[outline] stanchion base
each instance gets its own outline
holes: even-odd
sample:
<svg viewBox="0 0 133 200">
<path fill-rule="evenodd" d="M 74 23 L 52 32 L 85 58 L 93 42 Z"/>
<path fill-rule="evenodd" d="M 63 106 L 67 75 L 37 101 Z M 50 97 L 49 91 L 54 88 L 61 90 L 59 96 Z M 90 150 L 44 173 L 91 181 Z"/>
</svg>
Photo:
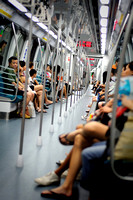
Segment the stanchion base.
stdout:
<svg viewBox="0 0 133 200">
<path fill-rule="evenodd" d="M 62 122 L 62 117 L 60 115 L 58 119 L 58 124 L 61 124 Z"/>
<path fill-rule="evenodd" d="M 37 143 L 36 145 L 38 146 L 42 146 L 42 136 L 38 136 Z"/>
<path fill-rule="evenodd" d="M 67 111 L 64 112 L 64 117 L 67 118 L 68 114 L 67 115 Z"/>
<path fill-rule="evenodd" d="M 49 132 L 52 133 L 54 132 L 54 125 L 51 124 Z"/>
<path fill-rule="evenodd" d="M 23 166 L 23 155 L 18 155 L 17 164 L 16 162 L 16 167 L 22 168 Z"/>
<path fill-rule="evenodd" d="M 75 109 L 75 102 L 73 105 L 73 109 Z"/>
<path fill-rule="evenodd" d="M 72 107 L 70 107 L 69 110 L 70 114 L 72 111 Z"/>
</svg>

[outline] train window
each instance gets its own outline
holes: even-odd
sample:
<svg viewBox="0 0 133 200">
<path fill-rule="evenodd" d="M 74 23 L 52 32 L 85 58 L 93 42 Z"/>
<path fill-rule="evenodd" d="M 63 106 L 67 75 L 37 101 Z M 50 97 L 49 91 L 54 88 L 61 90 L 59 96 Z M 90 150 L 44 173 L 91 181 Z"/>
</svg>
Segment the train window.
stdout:
<svg viewBox="0 0 133 200">
<path fill-rule="evenodd" d="M 0 65 L 1 65 L 5 66 L 7 58 L 8 49 L 10 45 L 11 39 L 13 34 L 11 26 L 11 23 L 0 15 L 0 19 L 1 23 L 0 28 Z"/>
</svg>

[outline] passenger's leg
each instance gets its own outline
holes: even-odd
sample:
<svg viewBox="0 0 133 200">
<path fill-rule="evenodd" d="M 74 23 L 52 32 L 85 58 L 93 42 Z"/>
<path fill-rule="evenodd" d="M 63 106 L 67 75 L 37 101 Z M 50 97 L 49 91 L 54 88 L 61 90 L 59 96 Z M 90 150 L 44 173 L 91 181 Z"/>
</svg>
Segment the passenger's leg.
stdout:
<svg viewBox="0 0 133 200">
<path fill-rule="evenodd" d="M 87 141 L 82 135 L 78 134 L 75 139 L 74 147 L 73 148 L 71 157 L 70 162 L 68 173 L 68 174 L 65 181 L 64 182 L 62 186 L 61 184 L 61 186 L 57 188 L 52 190 L 53 191 L 56 193 L 63 194 L 67 196 L 71 196 L 72 194 L 72 189 L 73 183 L 80 169 L 81 165 L 81 152 L 83 148 L 87 148 L 86 147 L 91 145 L 92 143 L 92 141 L 90 142 Z M 46 194 L 51 193 L 50 191 L 43 191 L 42 194 Z"/>
<path fill-rule="evenodd" d="M 99 123 L 98 124 L 94 124 L 94 123 L 87 123 L 90 124 L 89 126 L 85 127 L 85 130 L 83 129 L 83 131 L 75 137 L 74 147 L 73 148 L 71 157 L 68 174 L 63 184 L 60 187 L 53 189 L 52 191 L 54 191 L 55 193 L 67 195 L 66 196 L 71 196 L 72 195 L 72 186 L 73 186 L 73 183 L 79 171 L 81 166 L 81 153 L 83 149 L 92 145 L 93 144 L 93 134 L 95 139 L 95 136 L 97 136 L 98 139 L 103 140 L 105 139 L 105 135 L 107 130 L 108 130 L 108 127 L 104 125 L 102 126 L 102 124 Z M 42 194 L 48 194 L 51 193 L 51 192 L 48 191 L 43 191 Z M 87 131 L 89 132 L 90 137 L 87 137 L 87 139 L 83 135 L 87 135 Z M 92 128 L 94 126 L 97 125 L 96 129 L 95 128 Z M 96 130 L 96 133 L 94 134 L 94 129 Z M 98 127 L 98 124 L 100 124 Z M 84 131 L 85 131 L 85 134 L 84 134 Z M 92 127 L 91 126 L 92 125 Z"/>
</svg>

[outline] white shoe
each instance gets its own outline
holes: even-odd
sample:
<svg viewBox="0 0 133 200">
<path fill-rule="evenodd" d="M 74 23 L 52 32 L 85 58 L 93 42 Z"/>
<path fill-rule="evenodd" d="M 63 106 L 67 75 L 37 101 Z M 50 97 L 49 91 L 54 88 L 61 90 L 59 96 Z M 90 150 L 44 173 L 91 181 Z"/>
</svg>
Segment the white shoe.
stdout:
<svg viewBox="0 0 133 200">
<path fill-rule="evenodd" d="M 40 185 L 45 185 L 43 186 L 51 185 L 53 183 L 60 182 L 60 177 L 57 175 L 56 174 L 54 171 L 52 172 L 51 172 L 42 177 L 38 178 L 35 179 L 35 182 Z"/>
</svg>

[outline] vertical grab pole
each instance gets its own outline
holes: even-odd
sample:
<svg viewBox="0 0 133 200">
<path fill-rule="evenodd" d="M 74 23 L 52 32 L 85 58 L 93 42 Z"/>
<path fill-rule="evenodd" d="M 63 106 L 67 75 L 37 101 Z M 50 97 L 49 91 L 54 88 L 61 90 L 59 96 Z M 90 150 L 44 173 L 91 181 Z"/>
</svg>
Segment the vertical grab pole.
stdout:
<svg viewBox="0 0 133 200">
<path fill-rule="evenodd" d="M 109 64 L 108 70 L 106 83 L 105 92 L 105 102 L 109 101 L 108 100 L 108 93 L 109 83 L 111 71 L 114 57 L 116 52 L 119 41 L 124 29 L 127 22 L 129 16 L 127 16 L 121 29 L 119 36 L 115 45 L 115 46 L 112 56 L 111 54 L 111 58 Z"/>
<path fill-rule="evenodd" d="M 15 28 L 14 24 L 12 21 L 12 26 L 14 34 L 16 46 L 17 48 L 17 52 L 18 66 L 18 73 L 17 71 L 18 78 L 19 76 L 19 52 L 17 40 Z M 17 88 L 15 94 L 15 99 L 14 97 L 13 102 L 15 100 L 17 96 L 18 88 L 19 78 L 17 81 Z"/>
<path fill-rule="evenodd" d="M 30 57 L 31 45 L 32 33 L 32 29 L 33 23 L 32 18 L 34 11 L 35 6 L 34 5 L 34 0 L 33 0 L 31 6 L 31 17 L 30 21 L 29 34 L 28 49 L 27 57 L 26 66 L 27 66 L 26 69 L 26 74 L 25 89 L 24 95 L 23 106 L 23 114 L 21 126 L 20 142 L 19 151 L 19 153 L 17 163 L 17 167 L 23 167 L 23 154 L 22 156 L 23 150 L 23 145 L 24 135 L 25 119 L 25 111 L 26 105 L 27 89 L 28 76 L 29 70 L 29 61 Z"/>
<path fill-rule="evenodd" d="M 61 30 L 62 16 L 62 11 L 60 15 L 59 26 L 58 34 L 57 43 L 57 51 L 56 60 L 54 61 L 56 61 L 55 65 L 56 69 L 55 70 L 54 85 L 53 98 L 53 107 L 52 111 L 51 126 L 49 132 L 52 133 L 54 132 L 54 127 L 53 122 L 54 124 L 54 118 L 55 104 L 55 96 L 56 86 L 56 82 L 57 68 L 57 62 L 59 51 L 59 44 L 60 40 Z"/>
<path fill-rule="evenodd" d="M 73 63 L 72 67 L 73 65 L 72 69 L 71 82 L 70 95 L 71 93 L 70 106 L 69 110 L 71 113 L 72 109 L 72 95 L 73 91 L 72 93 L 73 89 L 73 83 L 74 77 L 75 63 L 76 59 L 74 55 L 73 56 Z"/>
<path fill-rule="evenodd" d="M 131 11 L 131 12 L 128 23 L 126 28 L 124 40 L 123 45 L 122 51 L 120 55 L 120 59 L 118 68 L 117 79 L 115 91 L 115 95 L 113 105 L 112 119 L 111 128 L 110 142 L 111 154 L 111 167 L 115 175 L 122 179 L 127 180 L 133 180 L 133 178 L 132 177 L 124 176 L 119 175 L 116 171 L 114 167 L 114 154 L 115 138 L 115 133 L 114 129 L 115 131 L 116 117 L 116 112 L 117 102 L 117 98 L 119 90 L 119 86 L 121 74 L 123 64 L 125 55 L 126 47 L 127 47 L 127 43 L 128 43 L 131 31 L 133 22 L 133 5 Z"/>
<path fill-rule="evenodd" d="M 63 76 L 62 83 L 61 96 L 60 109 L 58 121 L 59 124 L 63 123 L 62 122 L 62 116 L 61 118 L 62 112 L 62 102 L 63 94 L 64 80 L 64 67 L 62 68 L 63 70 L 63 75 L 61 70 L 61 75 Z M 62 44 L 62 40 L 61 42 L 61 68 L 63 65 L 63 57 Z"/>
<path fill-rule="evenodd" d="M 43 90 L 42 97 L 41 108 L 40 119 L 39 134 L 39 135 L 37 139 L 37 146 L 42 146 L 42 131 L 43 115 L 44 100 L 45 90 L 46 74 L 46 68 L 48 59 L 48 55 L 49 41 L 49 31 L 48 31 L 48 35 L 47 39 L 46 50 L 45 62 L 45 66 L 43 68 L 43 61 L 41 61 L 42 69 L 42 79 L 43 77 L 43 73 L 44 75 Z M 40 50 L 41 52 L 41 49 L 40 40 L 38 39 Z M 50 23 L 48 26 L 48 30 L 51 30 L 50 29 Z M 42 58 L 42 53 L 41 55 L 41 60 Z"/>
<path fill-rule="evenodd" d="M 69 84 L 69 80 L 70 72 L 70 68 L 72 61 L 71 57 L 72 55 L 72 51 L 70 54 L 70 60 L 68 74 L 68 81 L 67 92 L 67 96 L 65 108 L 64 117 L 67 117 L 67 113 L 68 103 L 68 96 Z"/>
</svg>

